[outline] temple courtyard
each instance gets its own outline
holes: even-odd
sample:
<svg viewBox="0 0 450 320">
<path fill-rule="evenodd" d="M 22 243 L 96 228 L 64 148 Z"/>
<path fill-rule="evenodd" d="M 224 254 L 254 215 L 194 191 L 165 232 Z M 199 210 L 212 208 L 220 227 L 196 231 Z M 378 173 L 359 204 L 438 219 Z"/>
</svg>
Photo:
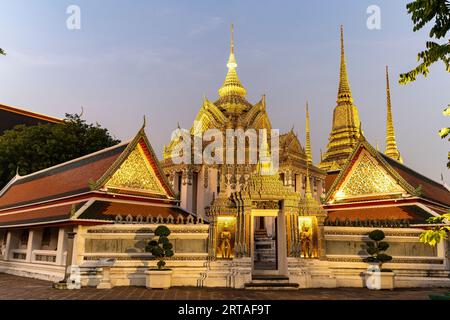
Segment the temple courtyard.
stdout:
<svg viewBox="0 0 450 320">
<path fill-rule="evenodd" d="M 449 291 L 444 288 L 397 289 L 393 291 L 373 291 L 361 288 L 308 289 L 289 291 L 265 291 L 212 288 L 204 288 L 182 287 L 165 290 L 150 290 L 143 287 L 117 287 L 110 290 L 100 290 L 93 288 L 84 288 L 80 290 L 61 290 L 53 289 L 51 282 L 14 276 L 0 273 L 0 300 L 429 300 L 429 295 L 440 295 Z"/>
</svg>

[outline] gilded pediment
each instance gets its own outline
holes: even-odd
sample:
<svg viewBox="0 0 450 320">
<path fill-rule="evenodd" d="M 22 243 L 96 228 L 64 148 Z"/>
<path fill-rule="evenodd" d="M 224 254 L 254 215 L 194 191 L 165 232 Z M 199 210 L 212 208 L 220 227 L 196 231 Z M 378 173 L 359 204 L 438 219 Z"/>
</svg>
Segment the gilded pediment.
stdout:
<svg viewBox="0 0 450 320">
<path fill-rule="evenodd" d="M 149 193 L 159 195 L 165 195 L 166 193 L 155 172 L 150 162 L 147 158 L 140 144 L 138 144 L 133 151 L 131 151 L 127 157 L 106 183 L 104 188 L 122 191 L 131 191 L 143 193 Z"/>
<path fill-rule="evenodd" d="M 387 172 L 380 163 L 365 150 L 364 149 L 349 170 L 343 182 L 333 195 L 333 200 L 342 200 L 352 198 L 375 196 L 383 196 L 395 194 L 406 194 L 405 188 L 401 187 L 394 177 Z"/>
</svg>

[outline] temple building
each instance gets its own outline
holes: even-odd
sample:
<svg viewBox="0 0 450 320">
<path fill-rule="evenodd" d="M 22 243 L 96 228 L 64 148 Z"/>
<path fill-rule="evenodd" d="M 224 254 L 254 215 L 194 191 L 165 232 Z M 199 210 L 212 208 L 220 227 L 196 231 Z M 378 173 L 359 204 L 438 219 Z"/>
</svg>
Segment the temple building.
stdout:
<svg viewBox="0 0 450 320">
<path fill-rule="evenodd" d="M 145 285 L 145 280 L 139 279 L 139 273 L 148 269 L 152 254 L 145 252 L 146 240 L 151 238 L 157 225 L 168 224 L 174 235 L 172 239 L 177 257 L 178 270 L 174 275 L 174 284 L 179 276 L 182 284 L 186 284 L 183 279 L 197 262 L 206 258 L 208 230 L 208 225 L 202 220 L 180 208 L 174 192 L 167 181 L 151 146 L 142 128 L 132 140 L 26 176 L 16 176 L 0 193 L 0 272 L 4 272 L 56 281 L 64 278 L 66 267 L 77 266 L 81 284 L 98 286 L 103 278 L 97 261 L 112 257 L 116 262 L 112 275 L 114 285 Z M 189 285 L 196 285 L 197 274 Z"/>
<path fill-rule="evenodd" d="M 172 161 L 174 150 L 180 140 L 172 140 L 164 149 L 162 166 L 175 191 L 180 193 L 181 207 L 205 217 L 205 210 L 218 195 L 222 191 L 226 191 L 227 196 L 242 189 L 247 185 L 251 175 L 257 169 L 255 164 L 245 164 L 227 165 L 227 153 L 224 149 L 223 165 L 187 164 L 177 164 Z M 234 34 L 233 29 L 231 35 L 230 53 L 227 65 L 228 71 L 222 86 L 218 90 L 219 98 L 214 102 L 210 101 L 205 97 L 201 107 L 190 130 L 192 137 L 203 134 L 209 129 L 217 129 L 222 132 L 225 140 L 225 133 L 227 129 L 240 130 L 257 129 L 266 129 L 269 135 L 272 126 L 266 110 L 266 95 L 262 96 L 261 100 L 254 105 L 246 100 L 246 91 L 237 74 L 237 62 L 235 54 Z M 279 136 L 279 175 L 283 185 L 301 196 L 305 194 L 307 163 L 312 159 L 309 132 L 305 150 L 294 131 L 290 131 Z M 309 171 L 313 196 L 319 200 L 324 194 L 325 172 L 310 163 Z M 246 154 L 248 155 L 248 145 L 246 145 Z"/>
<path fill-rule="evenodd" d="M 204 98 L 193 125 L 187 130 L 178 129 L 163 151 L 163 159 L 159 162 L 142 127 L 131 141 L 25 176 L 16 176 L 0 193 L 0 272 L 4 272 L 58 281 L 65 277 L 67 267 L 75 268 L 83 286 L 109 287 L 131 285 L 146 286 L 146 271 L 156 265 L 155 257 L 145 251 L 146 243 L 154 237 L 155 229 L 160 225 L 167 225 L 172 232 L 169 238 L 174 245 L 175 255 L 166 262 L 173 271 L 171 286 L 226 287 L 256 289 L 294 289 L 324 287 L 365 287 L 364 275 L 367 270 L 365 246 L 368 232 L 378 229 L 384 230 L 393 260 L 383 265 L 395 272 L 395 287 L 450 287 L 449 242 L 445 241 L 433 247 L 420 242 L 421 227 L 428 218 L 446 213 L 450 208 L 450 193 L 447 188 L 404 165 L 396 143 L 388 71 L 386 67 L 386 152 L 382 153 L 371 145 L 362 130 L 357 108 L 354 103 L 348 77 L 344 45 L 344 32 L 341 26 L 339 89 L 327 149 L 316 166 L 312 154 L 309 104 L 305 105 L 304 147 L 293 130 L 279 135 L 279 143 L 274 145 L 272 126 L 267 112 L 266 95 L 254 104 L 246 100 L 247 90 L 238 77 L 233 27 L 226 77 L 214 101 Z M 221 147 L 211 153 L 222 155 L 223 162 L 211 164 L 195 161 L 198 154 L 208 151 L 211 146 L 201 139 L 200 150 L 196 150 L 196 139 L 214 128 L 225 141 L 229 131 L 263 130 L 258 137 L 257 162 L 251 163 L 227 162 L 238 157 L 237 150 Z M 243 150 L 247 160 L 254 151 L 252 144 L 244 142 Z M 182 143 L 195 151 L 186 155 Z M 279 153 L 279 166 L 273 161 Z M 181 155 L 189 161 L 178 162 Z"/>
<path fill-rule="evenodd" d="M 33 125 L 51 123 L 60 123 L 63 121 L 57 118 L 29 111 L 15 107 L 9 106 L 4 104 L 0 104 L 0 135 L 5 131 L 13 128 L 18 125 Z"/>
</svg>

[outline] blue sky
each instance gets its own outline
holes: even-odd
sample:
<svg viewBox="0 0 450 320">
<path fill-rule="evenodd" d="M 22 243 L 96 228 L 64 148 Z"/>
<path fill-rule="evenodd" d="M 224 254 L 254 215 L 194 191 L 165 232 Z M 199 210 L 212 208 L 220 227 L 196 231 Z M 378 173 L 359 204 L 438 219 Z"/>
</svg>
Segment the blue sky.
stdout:
<svg viewBox="0 0 450 320">
<path fill-rule="evenodd" d="M 0 45 L 9 55 L 0 59 L 0 102 L 59 117 L 80 111 L 83 105 L 87 121 L 100 123 L 121 139 L 131 138 L 142 124 L 143 114 L 149 118 L 147 132 L 159 156 L 178 121 L 184 127 L 190 127 L 201 105 L 203 93 L 213 102 L 225 76 L 229 42 L 229 24 L 234 21 L 239 76 L 248 92 L 248 101 L 255 103 L 266 93 L 269 113 L 274 127 L 287 132 L 293 125 L 304 141 L 304 106 L 306 99 L 310 102 L 314 161 L 319 162 L 320 149 L 326 149 L 337 94 L 339 61 L 339 25 L 344 24 L 348 70 L 355 103 L 358 107 L 364 132 L 370 142 L 384 148 L 385 126 L 385 64 L 390 66 L 393 109 L 398 144 L 406 165 L 438 181 L 442 172 L 450 183 L 446 165 L 448 143 L 437 136 L 438 129 L 447 125 L 447 119 L 442 116 L 442 110 L 450 101 L 450 78 L 441 63 L 432 67 L 429 77 L 406 86 L 397 85 L 397 75 L 415 66 L 417 53 L 424 47 L 428 30 L 412 33 L 412 23 L 405 9 L 407 1 L 395 0 L 287 1 L 195 1 L 91 0 L 87 1 L 21 0 L 0 0 Z M 81 7 L 81 30 L 66 29 L 67 7 L 73 4 Z M 378 5 L 381 10 L 381 30 L 369 30 L 366 26 L 368 5 Z"/>
</svg>

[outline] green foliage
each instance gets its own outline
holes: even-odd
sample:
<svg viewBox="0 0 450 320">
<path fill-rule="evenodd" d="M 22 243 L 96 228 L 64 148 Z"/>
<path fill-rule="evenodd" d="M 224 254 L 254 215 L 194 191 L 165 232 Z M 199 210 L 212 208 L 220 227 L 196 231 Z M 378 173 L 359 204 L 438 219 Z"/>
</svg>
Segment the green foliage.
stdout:
<svg viewBox="0 0 450 320">
<path fill-rule="evenodd" d="M 0 55 L 6 55 L 5 51 L 1 48 L 0 49 Z"/>
<path fill-rule="evenodd" d="M 442 215 L 438 217 L 432 217 L 426 220 L 429 224 L 438 224 L 437 226 L 433 226 L 432 229 L 423 232 L 419 237 L 420 242 L 426 243 L 431 246 L 435 246 L 443 240 L 448 238 L 448 234 L 450 233 L 450 226 L 447 221 L 450 221 L 450 213 Z"/>
<path fill-rule="evenodd" d="M 430 38 L 440 39 L 445 38 L 450 28 L 450 4 L 449 0 L 416 0 L 406 5 L 408 12 L 411 16 L 414 26 L 413 31 L 415 32 L 421 29 L 430 22 L 435 21 L 431 29 L 429 35 Z M 421 73 L 425 78 L 428 74 L 430 65 L 440 60 L 444 62 L 446 70 L 450 73 L 450 43 L 449 39 L 445 39 L 445 41 L 440 44 L 434 41 L 427 41 L 425 50 L 418 53 L 417 59 L 420 63 L 416 68 L 400 76 L 399 83 L 406 84 L 416 80 L 417 76 Z"/>
<path fill-rule="evenodd" d="M 170 229 L 165 226 L 158 226 L 155 231 L 155 236 L 158 236 L 160 238 L 157 240 L 151 240 L 146 247 L 146 252 L 151 252 L 153 256 L 159 259 L 157 266 L 159 270 L 163 270 L 166 264 L 165 259 L 167 257 L 171 257 L 174 255 L 173 246 L 169 241 L 168 237 L 171 233 Z"/>
<path fill-rule="evenodd" d="M 156 230 L 155 231 L 155 235 L 161 237 L 161 236 L 166 237 L 168 237 L 169 236 L 171 232 L 169 228 L 165 226 L 158 226 Z"/>
<path fill-rule="evenodd" d="M 103 128 L 98 124 L 88 124 L 78 115 L 66 114 L 65 122 L 58 124 L 41 124 L 34 126 L 19 125 L 11 130 L 6 131 L 0 137 L 0 187 L 2 187 L 14 177 L 17 170 L 20 175 L 25 175 L 83 156 L 114 145 L 121 142 L 112 138 L 107 129 Z"/>
<path fill-rule="evenodd" d="M 384 239 L 385 237 L 385 235 L 383 231 L 381 230 L 374 230 L 368 234 L 369 238 L 374 241 L 380 241 Z"/>
<path fill-rule="evenodd" d="M 385 251 L 389 248 L 389 244 L 381 240 L 385 240 L 385 235 L 383 231 L 378 229 L 370 232 L 368 236 L 371 241 L 366 242 L 366 246 L 367 246 L 366 250 L 369 256 L 363 260 L 366 262 L 372 262 L 380 264 L 380 270 L 383 263 L 388 262 L 392 260 L 391 256 L 386 254 Z"/>
<path fill-rule="evenodd" d="M 450 133 L 450 128 L 448 127 L 444 128 L 443 127 L 440 131 L 439 129 L 439 136 L 443 139 L 447 137 Z M 450 104 L 444 109 L 443 114 L 445 116 L 449 116 L 450 114 Z M 448 158 L 447 167 L 450 168 L 450 153 L 448 153 Z M 448 140 L 450 141 L 450 137 Z"/>
</svg>

